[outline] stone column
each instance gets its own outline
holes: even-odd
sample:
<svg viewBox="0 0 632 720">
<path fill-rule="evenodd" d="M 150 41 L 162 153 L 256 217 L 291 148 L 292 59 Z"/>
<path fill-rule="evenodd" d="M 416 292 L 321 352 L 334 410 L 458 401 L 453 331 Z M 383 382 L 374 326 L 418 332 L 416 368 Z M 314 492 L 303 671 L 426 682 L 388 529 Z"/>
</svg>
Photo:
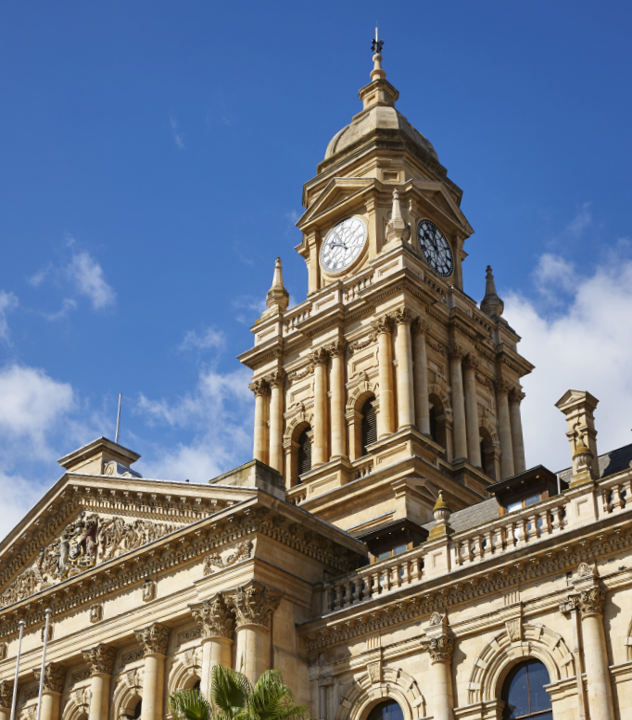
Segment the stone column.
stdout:
<svg viewBox="0 0 632 720">
<path fill-rule="evenodd" d="M 234 630 L 234 619 L 232 614 L 227 608 L 221 593 L 217 593 L 203 602 L 189 606 L 193 616 L 202 627 L 202 674 L 200 686 L 201 693 L 206 697 L 210 697 L 212 678 L 212 669 L 214 665 L 221 665 L 228 668 L 232 668 L 232 650 Z"/>
<path fill-rule="evenodd" d="M 332 457 L 347 457 L 347 449 L 345 419 L 345 345 L 343 341 L 337 341 L 330 349 L 332 361 L 331 370 L 331 439 Z"/>
<path fill-rule="evenodd" d="M 64 689 L 66 674 L 66 666 L 52 662 L 46 665 L 44 672 L 43 691 L 41 705 L 40 720 L 59 720 L 60 712 L 60 699 Z M 41 669 L 38 668 L 34 670 L 36 681 L 40 680 Z"/>
<path fill-rule="evenodd" d="M 480 468 L 482 467 L 482 461 L 480 449 L 480 438 L 477 393 L 476 374 L 476 369 L 480 362 L 469 353 L 463 361 L 463 371 L 465 394 L 466 426 L 467 430 L 467 442 L 469 462 L 474 466 Z"/>
<path fill-rule="evenodd" d="M 449 346 L 448 351 L 450 362 L 450 378 L 452 401 L 452 408 L 454 417 L 453 432 L 453 445 L 454 459 L 468 459 L 464 394 L 462 372 L 462 359 L 465 353 L 463 349 L 457 343 L 453 343 Z"/>
<path fill-rule="evenodd" d="M 454 641 L 448 634 L 441 634 L 431 639 L 428 649 L 431 660 L 431 679 L 430 684 L 433 694 L 433 700 L 432 705 L 434 713 L 434 720 L 453 720 L 453 704 L 452 671 L 451 667 Z"/>
<path fill-rule="evenodd" d="M 424 319 L 420 319 L 411 326 L 414 338 L 414 380 L 416 423 L 418 430 L 425 435 L 430 436 L 430 417 L 429 400 L 427 357 L 426 346 L 426 334 L 430 326 L 428 322 Z"/>
<path fill-rule="evenodd" d="M 397 384 L 398 418 L 398 429 L 406 428 L 415 426 L 415 415 L 411 331 L 410 325 L 413 318 L 408 308 L 402 307 L 395 312 L 396 332 Z"/>
<path fill-rule="evenodd" d="M 391 340 L 391 331 L 392 321 L 390 316 L 386 315 L 373 322 L 373 326 L 378 335 L 379 393 L 378 434 L 378 440 L 394 433 L 394 408 L 393 385 L 393 370 Z"/>
<path fill-rule="evenodd" d="M 515 473 L 525 472 L 526 468 L 525 454 L 520 405 L 525 396 L 518 388 L 513 388 L 509 394 L 509 404 L 513 454 L 514 460 L 514 469 Z"/>
<path fill-rule="evenodd" d="M 498 431 L 501 448 L 501 480 L 513 475 L 515 471 L 514 468 L 513 447 L 508 396 L 512 386 L 504 379 L 498 378 L 495 383 L 496 400 Z"/>
<path fill-rule="evenodd" d="M 13 694 L 13 682 L 9 680 L 5 679 L 0 681 L 0 720 L 10 720 Z"/>
<path fill-rule="evenodd" d="M 91 695 L 88 720 L 108 720 L 109 714 L 109 700 L 110 688 L 116 653 L 115 648 L 104 644 L 100 644 L 92 648 L 82 651 L 83 656 L 90 669 L 91 681 Z"/>
<path fill-rule="evenodd" d="M 250 389 L 255 393 L 255 411 L 254 434 L 254 444 L 253 453 L 254 459 L 259 460 L 264 463 L 268 463 L 267 423 L 267 408 L 269 389 L 267 382 L 261 379 L 259 379 L 250 384 Z"/>
<path fill-rule="evenodd" d="M 282 473 L 283 471 L 283 429 L 284 419 L 283 415 L 284 409 L 284 375 L 283 371 L 277 371 L 267 378 L 268 383 L 271 390 L 270 407 L 270 438 L 269 461 L 270 466 Z"/>
<path fill-rule="evenodd" d="M 224 596 L 226 604 L 233 609 L 236 619 L 236 668 L 245 674 L 249 681 L 254 685 L 262 673 L 270 668 L 271 619 L 280 602 L 282 593 L 272 589 L 255 580 L 251 580 L 234 591 L 227 592 Z"/>
<path fill-rule="evenodd" d="M 595 585 L 582 591 L 573 600 L 581 613 L 585 664 L 587 680 L 589 708 L 591 720 L 614 720 L 614 711 L 610 676 L 605 634 L 603 624 L 603 615 L 605 600 L 605 593 L 599 586 Z"/>
<path fill-rule="evenodd" d="M 314 364 L 314 438 L 312 452 L 312 467 L 314 468 L 328 461 L 327 452 L 328 420 L 327 406 L 328 402 L 327 393 L 327 366 L 329 354 L 323 347 L 312 352 L 310 356 Z"/>
<path fill-rule="evenodd" d="M 134 631 L 137 640 L 142 646 L 144 657 L 143 690 L 141 716 L 141 720 L 162 720 L 164 712 L 163 704 L 164 690 L 165 658 L 168 651 L 169 629 L 157 622 L 145 628 L 139 629 Z"/>
</svg>

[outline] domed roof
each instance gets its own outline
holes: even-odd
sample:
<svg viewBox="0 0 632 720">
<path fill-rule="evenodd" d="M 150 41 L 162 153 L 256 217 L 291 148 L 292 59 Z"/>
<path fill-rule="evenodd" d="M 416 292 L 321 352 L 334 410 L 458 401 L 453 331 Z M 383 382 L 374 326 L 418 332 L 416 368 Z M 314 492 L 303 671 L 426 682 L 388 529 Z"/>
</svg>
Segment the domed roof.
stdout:
<svg viewBox="0 0 632 720">
<path fill-rule="evenodd" d="M 325 161 L 378 130 L 398 131 L 438 162 L 438 156 L 430 141 L 414 127 L 410 123 L 395 107 L 395 102 L 400 94 L 390 83 L 385 80 L 386 75 L 381 66 L 382 56 L 377 52 L 373 57 L 374 67 L 371 73 L 371 82 L 359 91 L 359 95 L 364 105 L 364 110 L 354 117 L 351 123 L 338 132 L 329 143 L 325 155 Z"/>
</svg>

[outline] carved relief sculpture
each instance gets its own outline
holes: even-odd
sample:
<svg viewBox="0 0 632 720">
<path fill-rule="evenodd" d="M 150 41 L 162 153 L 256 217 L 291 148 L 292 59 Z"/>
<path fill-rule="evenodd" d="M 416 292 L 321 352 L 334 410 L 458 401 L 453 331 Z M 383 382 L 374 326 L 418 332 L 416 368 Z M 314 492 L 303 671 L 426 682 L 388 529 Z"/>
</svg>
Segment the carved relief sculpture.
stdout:
<svg viewBox="0 0 632 720">
<path fill-rule="evenodd" d="M 213 573 L 213 566 L 222 569 L 231 566 L 244 559 L 247 559 L 251 557 L 252 541 L 244 541 L 226 551 L 222 552 L 213 552 L 205 557 L 204 562 L 203 571 L 204 575 L 209 575 Z"/>
<path fill-rule="evenodd" d="M 431 658 L 432 664 L 439 662 L 444 663 L 450 663 L 452 659 L 454 644 L 453 638 L 447 635 L 441 635 L 440 637 L 432 639 L 429 644 L 428 649 Z"/>
</svg>

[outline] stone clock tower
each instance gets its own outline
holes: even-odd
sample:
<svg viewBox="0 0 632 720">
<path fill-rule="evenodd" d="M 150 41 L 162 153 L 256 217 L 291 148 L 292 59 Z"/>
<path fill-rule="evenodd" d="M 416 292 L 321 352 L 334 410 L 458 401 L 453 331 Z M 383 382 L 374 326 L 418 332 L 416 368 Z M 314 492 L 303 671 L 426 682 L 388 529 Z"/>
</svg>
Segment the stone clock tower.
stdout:
<svg viewBox="0 0 632 720">
<path fill-rule="evenodd" d="M 255 347 L 239 357 L 253 372 L 252 389 L 256 397 L 254 457 L 278 470 L 284 476 L 288 500 L 361 537 L 393 524 L 414 527 L 430 520 L 439 490 L 454 511 L 487 498 L 486 486 L 526 469 L 520 413 L 520 378 L 534 367 L 517 352 L 519 337 L 502 317 L 503 307 L 488 267 L 486 295 L 480 306 L 463 291 L 464 242 L 474 232 L 460 209 L 462 191 L 448 177 L 431 143 L 394 107 L 400 93 L 386 80 L 379 52 L 374 55 L 370 82 L 359 91 L 363 109 L 332 139 L 314 178 L 305 183 L 303 195 L 304 214 L 298 222 L 303 238 L 297 250 L 307 262 L 308 300 L 290 309 L 278 259 L 265 311 L 253 328 Z"/>
</svg>

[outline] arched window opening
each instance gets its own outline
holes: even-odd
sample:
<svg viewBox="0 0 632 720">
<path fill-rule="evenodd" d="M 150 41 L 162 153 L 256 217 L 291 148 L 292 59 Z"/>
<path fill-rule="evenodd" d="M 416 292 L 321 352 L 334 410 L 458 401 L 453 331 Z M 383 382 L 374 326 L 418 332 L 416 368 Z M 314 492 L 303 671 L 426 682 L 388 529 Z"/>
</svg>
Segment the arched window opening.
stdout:
<svg viewBox="0 0 632 720">
<path fill-rule="evenodd" d="M 431 438 L 442 447 L 446 448 L 446 427 L 444 405 L 438 396 L 431 394 L 429 397 L 429 418 Z"/>
<path fill-rule="evenodd" d="M 495 457 L 493 441 L 490 434 L 486 428 L 480 428 L 479 431 L 482 468 L 486 475 L 496 481 L 495 472 Z"/>
<path fill-rule="evenodd" d="M 298 440 L 298 483 L 302 482 L 300 478 L 301 475 L 311 470 L 312 466 L 312 444 L 310 435 L 311 433 L 311 429 L 308 425 L 300 434 Z"/>
<path fill-rule="evenodd" d="M 377 441 L 377 419 L 374 404 L 375 397 L 371 397 L 363 404 L 361 411 L 362 418 L 361 423 L 361 457 L 368 453 L 367 447 Z"/>
<path fill-rule="evenodd" d="M 403 712 L 400 706 L 395 701 L 389 700 L 379 704 L 370 711 L 367 720 L 404 720 Z"/>
<path fill-rule="evenodd" d="M 511 670 L 504 684 L 502 698 L 505 703 L 503 720 L 552 720 L 553 716 L 550 697 L 543 687 L 551 681 L 546 667 L 539 661 L 532 660 L 519 664 Z"/>
<path fill-rule="evenodd" d="M 127 717 L 131 720 L 137 720 L 140 718 L 142 710 L 142 699 L 140 699 L 136 705 L 135 710 L 134 708 L 133 714 L 132 714 Z"/>
<path fill-rule="evenodd" d="M 199 679 L 197 679 L 191 689 L 194 690 L 200 691 L 201 685 L 201 680 Z"/>
</svg>

